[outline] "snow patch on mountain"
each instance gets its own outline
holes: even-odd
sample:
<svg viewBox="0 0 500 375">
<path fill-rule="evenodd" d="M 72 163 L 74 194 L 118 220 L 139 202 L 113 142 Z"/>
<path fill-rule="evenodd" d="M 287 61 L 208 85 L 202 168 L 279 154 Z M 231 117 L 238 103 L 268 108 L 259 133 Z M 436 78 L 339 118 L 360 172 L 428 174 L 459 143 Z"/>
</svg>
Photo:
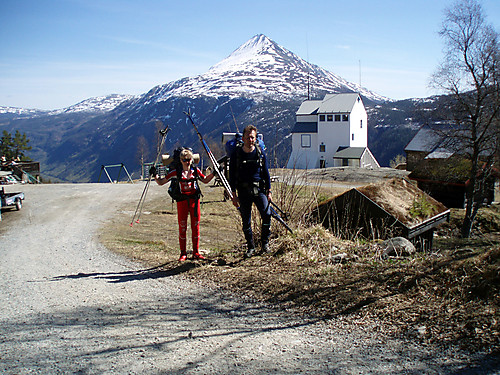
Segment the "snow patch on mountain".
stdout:
<svg viewBox="0 0 500 375">
<path fill-rule="evenodd" d="M 71 114 L 85 112 L 93 113 L 100 112 L 102 113 L 110 111 L 114 109 L 125 101 L 131 100 L 138 96 L 130 95 L 111 94 L 106 96 L 93 97 L 80 102 L 72 106 L 66 108 L 54 110 L 48 110 L 28 109 L 12 107 L 0 107 L 0 114 L 12 114 L 21 117 L 35 117 L 49 115 Z"/>
<path fill-rule="evenodd" d="M 112 94 L 110 95 L 90 98 L 78 103 L 74 105 L 63 109 L 52 111 L 51 114 L 63 114 L 83 112 L 105 112 L 110 111 L 114 109 L 125 101 L 133 99 L 136 96 L 132 95 L 128 95 Z"/>
<path fill-rule="evenodd" d="M 30 109 L 14 107 L 0 107 L 0 114 L 12 114 L 22 116 L 28 116 L 35 115 L 46 114 L 50 111 L 46 111 L 35 109 Z"/>
</svg>

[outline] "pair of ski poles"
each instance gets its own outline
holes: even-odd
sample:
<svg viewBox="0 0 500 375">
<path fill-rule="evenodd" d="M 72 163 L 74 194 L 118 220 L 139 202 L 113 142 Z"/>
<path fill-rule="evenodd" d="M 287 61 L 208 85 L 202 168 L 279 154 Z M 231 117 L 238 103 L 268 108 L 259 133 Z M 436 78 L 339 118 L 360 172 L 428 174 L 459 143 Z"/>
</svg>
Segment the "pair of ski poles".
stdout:
<svg viewBox="0 0 500 375">
<path fill-rule="evenodd" d="M 153 176 L 149 173 L 148 179 L 144 188 L 130 225 L 132 227 L 134 223 L 139 223 L 140 218 L 145 200 L 149 187 L 151 180 Z M 162 138 L 160 144 L 156 158 L 153 166 L 155 166 L 159 163 L 162 153 L 162 149 L 166 139 L 166 136 L 169 130 L 170 130 L 168 124 L 164 129 L 159 131 Z"/>
<path fill-rule="evenodd" d="M 293 233 L 292 229 L 289 227 L 282 217 L 278 214 L 277 209 L 286 219 L 286 215 L 274 202 L 270 201 L 269 203 L 269 207 L 271 212 L 271 216 L 274 218 L 284 226 L 291 233 Z"/>
<path fill-rule="evenodd" d="M 217 160 L 211 151 L 209 147 L 203 138 L 196 125 L 193 119 L 189 110 L 186 112 L 184 112 L 192 124 L 211 162 L 213 167 L 217 172 L 225 190 L 231 200 L 233 199 L 233 195 L 229 184 L 224 174 L 219 172 L 219 166 Z M 280 210 L 277 205 L 270 201 L 270 206 L 271 216 L 274 218 L 286 227 L 286 229 L 293 233 L 292 229 L 288 226 L 278 213 L 273 207 L 273 205 L 277 209 L 284 215 L 283 211 Z"/>
</svg>

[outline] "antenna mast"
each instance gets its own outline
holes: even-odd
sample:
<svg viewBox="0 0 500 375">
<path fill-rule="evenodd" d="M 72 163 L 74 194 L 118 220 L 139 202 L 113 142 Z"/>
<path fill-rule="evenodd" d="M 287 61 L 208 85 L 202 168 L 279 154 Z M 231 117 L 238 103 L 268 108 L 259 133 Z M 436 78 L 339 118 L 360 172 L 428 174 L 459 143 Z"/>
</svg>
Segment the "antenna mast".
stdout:
<svg viewBox="0 0 500 375">
<path fill-rule="evenodd" d="M 306 45 L 307 71 L 307 100 L 310 100 L 310 70 L 309 61 L 308 42 L 308 37 L 306 32 Z"/>
<path fill-rule="evenodd" d="M 362 87 L 361 84 L 361 60 L 359 60 L 359 84 L 360 88 Z"/>
</svg>

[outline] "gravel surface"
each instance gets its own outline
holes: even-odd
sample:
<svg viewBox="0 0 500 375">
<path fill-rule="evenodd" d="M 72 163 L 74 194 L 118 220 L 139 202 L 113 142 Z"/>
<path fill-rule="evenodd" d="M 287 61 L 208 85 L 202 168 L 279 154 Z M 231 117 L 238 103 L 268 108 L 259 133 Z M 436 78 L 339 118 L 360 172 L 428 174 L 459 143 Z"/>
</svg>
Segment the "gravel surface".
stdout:
<svg viewBox="0 0 500 375">
<path fill-rule="evenodd" d="M 143 267 L 111 253 L 96 241 L 96 234 L 100 225 L 127 204 L 134 208 L 145 185 L 139 184 L 67 184 L 5 187 L 7 192 L 24 190 L 26 197 L 22 210 L 5 212 L 0 227 L 0 374 L 54 374 L 65 373 L 88 374 L 423 374 L 494 373 L 495 369 L 473 364 L 466 354 L 439 351 L 404 340 L 384 338 L 376 324 L 362 321 L 354 323 L 338 319 L 325 322 L 303 319 L 264 305 L 223 294 L 215 287 L 200 286 L 177 275 Z M 152 186 L 148 195 L 164 194 L 160 187 Z"/>
</svg>

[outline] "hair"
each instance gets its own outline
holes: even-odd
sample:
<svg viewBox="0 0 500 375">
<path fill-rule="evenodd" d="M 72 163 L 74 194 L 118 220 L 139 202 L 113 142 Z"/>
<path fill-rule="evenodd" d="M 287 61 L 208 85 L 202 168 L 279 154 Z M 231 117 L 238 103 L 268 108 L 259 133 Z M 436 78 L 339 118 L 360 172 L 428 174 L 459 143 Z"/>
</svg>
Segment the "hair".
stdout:
<svg viewBox="0 0 500 375">
<path fill-rule="evenodd" d="M 244 128 L 243 132 L 243 136 L 245 136 L 246 133 L 250 133 L 251 131 L 255 131 L 257 134 L 257 128 L 253 125 L 248 125 Z"/>
<path fill-rule="evenodd" d="M 180 154 L 180 159 L 188 159 L 188 158 L 192 160 L 193 158 L 193 152 L 191 150 L 187 149 L 183 149 Z"/>
</svg>

